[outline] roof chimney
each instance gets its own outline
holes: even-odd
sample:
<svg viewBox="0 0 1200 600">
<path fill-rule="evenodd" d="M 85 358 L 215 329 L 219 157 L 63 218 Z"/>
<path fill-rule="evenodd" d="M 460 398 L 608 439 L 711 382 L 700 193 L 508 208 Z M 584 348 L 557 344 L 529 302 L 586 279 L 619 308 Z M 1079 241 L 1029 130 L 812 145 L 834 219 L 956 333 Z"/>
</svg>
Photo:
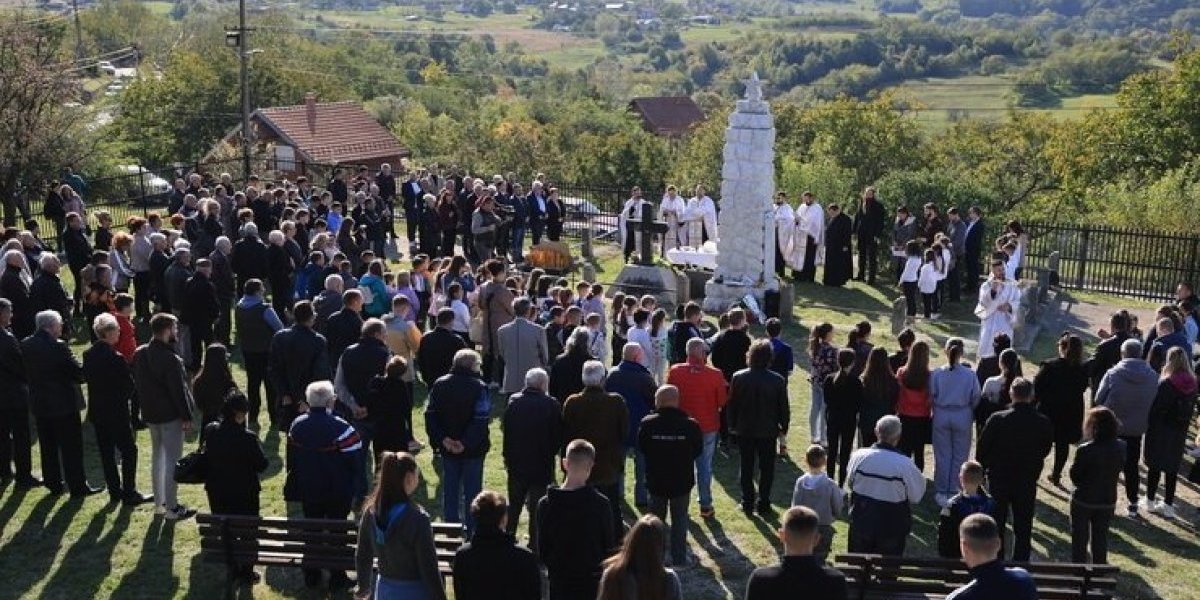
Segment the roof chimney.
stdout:
<svg viewBox="0 0 1200 600">
<path fill-rule="evenodd" d="M 315 92 L 308 92 L 305 96 L 305 104 L 308 124 L 311 130 L 316 130 L 317 112 L 317 96 Z"/>
</svg>

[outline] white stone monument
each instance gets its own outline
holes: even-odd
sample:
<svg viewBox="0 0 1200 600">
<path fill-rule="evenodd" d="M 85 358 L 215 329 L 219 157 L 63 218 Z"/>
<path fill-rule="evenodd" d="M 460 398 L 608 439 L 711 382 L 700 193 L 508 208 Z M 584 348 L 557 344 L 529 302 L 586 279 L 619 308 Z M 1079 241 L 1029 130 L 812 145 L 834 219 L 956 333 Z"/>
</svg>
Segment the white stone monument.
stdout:
<svg viewBox="0 0 1200 600">
<path fill-rule="evenodd" d="M 763 100 L 761 82 L 755 72 L 746 83 L 746 98 L 737 102 L 736 109 L 730 116 L 725 140 L 720 198 L 718 256 L 713 278 L 705 286 L 704 310 L 710 313 L 723 312 L 748 294 L 752 295 L 762 310 L 766 291 L 780 291 L 780 283 L 775 274 L 774 259 L 775 234 L 773 216 L 775 130 L 768 103 Z"/>
</svg>

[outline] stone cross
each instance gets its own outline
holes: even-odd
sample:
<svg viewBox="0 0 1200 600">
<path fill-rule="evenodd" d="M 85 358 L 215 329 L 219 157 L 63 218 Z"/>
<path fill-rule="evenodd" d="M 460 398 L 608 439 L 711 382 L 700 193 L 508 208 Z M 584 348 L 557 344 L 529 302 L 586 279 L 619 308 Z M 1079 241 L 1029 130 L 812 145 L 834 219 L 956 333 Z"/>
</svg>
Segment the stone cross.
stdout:
<svg viewBox="0 0 1200 600">
<path fill-rule="evenodd" d="M 641 233 L 640 246 L 640 255 L 636 263 L 645 266 L 652 266 L 654 261 L 653 241 L 656 234 L 662 234 L 667 232 L 669 227 L 666 222 L 654 220 L 653 204 L 644 200 L 639 204 L 639 214 L 640 218 L 637 230 Z"/>
<path fill-rule="evenodd" d="M 762 88 L 761 84 L 764 83 L 760 80 L 756 71 L 754 71 L 749 79 L 743 81 L 746 87 L 746 100 L 753 102 L 761 102 L 763 98 Z"/>
</svg>

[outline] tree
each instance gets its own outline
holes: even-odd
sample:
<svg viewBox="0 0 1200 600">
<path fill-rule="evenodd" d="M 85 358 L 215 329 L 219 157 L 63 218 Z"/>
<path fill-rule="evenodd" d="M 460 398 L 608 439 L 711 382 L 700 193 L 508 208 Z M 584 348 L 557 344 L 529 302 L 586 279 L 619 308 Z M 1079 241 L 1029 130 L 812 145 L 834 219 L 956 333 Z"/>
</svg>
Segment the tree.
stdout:
<svg viewBox="0 0 1200 600">
<path fill-rule="evenodd" d="M 53 27 L 30 27 L 14 21 L 0 23 L 0 194 L 4 207 L 4 225 L 14 225 L 19 207 L 29 217 L 28 200 L 40 197 L 42 184 L 57 176 L 58 170 L 67 165 L 77 163 L 88 156 L 94 148 L 94 138 L 85 127 L 88 120 L 62 106 L 65 99 L 74 98 L 77 91 L 72 80 L 64 71 L 63 62 L 65 55 L 60 45 L 62 31 Z M 24 196 L 25 205 L 18 207 L 18 193 Z"/>
<path fill-rule="evenodd" d="M 934 153 L 931 166 L 950 174 L 962 173 L 964 179 L 977 181 L 994 192 L 996 204 L 993 208 L 1005 212 L 1010 212 L 1033 200 L 1039 195 L 1059 190 L 1061 181 L 1046 153 L 1046 146 L 1062 126 L 1050 116 L 1036 113 L 1011 111 L 1005 121 L 967 120 L 961 121 L 945 133 L 932 140 L 929 147 Z"/>
</svg>

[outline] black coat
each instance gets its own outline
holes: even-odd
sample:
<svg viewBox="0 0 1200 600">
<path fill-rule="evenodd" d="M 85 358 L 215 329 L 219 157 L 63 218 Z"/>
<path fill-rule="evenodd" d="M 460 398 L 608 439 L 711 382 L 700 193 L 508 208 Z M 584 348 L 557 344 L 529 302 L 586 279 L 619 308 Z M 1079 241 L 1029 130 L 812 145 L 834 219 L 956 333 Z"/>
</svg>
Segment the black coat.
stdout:
<svg viewBox="0 0 1200 600">
<path fill-rule="evenodd" d="M 562 446 L 562 407 L 558 400 L 534 388 L 528 388 L 511 396 L 502 417 L 504 463 L 506 471 L 510 477 L 528 482 L 548 484 L 553 481 L 555 457 Z"/>
<path fill-rule="evenodd" d="M 827 418 L 830 426 L 841 428 L 851 427 L 855 425 L 864 400 L 864 390 L 862 382 L 859 378 L 849 374 L 839 377 L 836 373 L 826 377 L 823 386 Z"/>
<path fill-rule="evenodd" d="M 191 420 L 195 409 L 183 362 L 176 353 L 173 347 L 157 339 L 152 339 L 150 342 L 138 348 L 134 356 L 133 368 L 135 383 L 143 419 L 146 423 L 157 424 L 167 423 L 176 420 Z"/>
<path fill-rule="evenodd" d="M 165 273 L 167 269 L 172 263 L 172 259 L 168 253 L 160 251 L 152 251 L 149 262 L 150 272 L 150 285 L 152 293 L 152 298 L 161 304 L 164 312 L 170 312 L 171 308 L 169 304 L 169 296 L 166 289 L 165 278 Z"/>
<path fill-rule="evenodd" d="M 1115 438 L 1103 441 L 1088 441 L 1080 445 L 1076 450 L 1074 463 L 1070 467 L 1069 474 L 1073 484 L 1072 501 L 1094 507 L 1116 507 L 1118 479 L 1122 472 L 1125 460 L 1126 446 L 1125 441 Z"/>
<path fill-rule="evenodd" d="M 408 428 L 413 408 L 413 400 L 408 382 L 398 378 L 391 378 L 384 375 L 377 375 L 369 382 L 366 397 L 356 400 L 368 410 L 368 418 L 376 425 L 372 442 L 374 450 L 407 451 L 407 443 L 413 439 L 413 432 Z"/>
<path fill-rule="evenodd" d="M 453 560 L 453 582 L 455 600 L 541 600 L 541 573 L 535 557 L 528 549 L 518 546 L 513 536 L 497 529 L 492 530 L 478 529 L 470 541 L 458 550 Z"/>
<path fill-rule="evenodd" d="M 208 257 L 212 265 L 212 273 L 210 278 L 216 291 L 218 299 L 222 300 L 224 305 L 230 303 L 238 294 L 235 278 L 232 268 L 230 258 L 219 250 L 214 250 Z"/>
<path fill-rule="evenodd" d="M 1171 380 L 1164 380 L 1159 383 L 1157 394 L 1150 410 L 1147 433 L 1145 437 L 1144 460 L 1147 468 L 1173 473 L 1179 472 L 1197 397 L 1196 387 L 1181 389 Z"/>
<path fill-rule="evenodd" d="M 860 242 L 865 239 L 878 239 L 884 231 L 886 218 L 885 211 L 882 205 L 877 199 L 873 201 L 860 203 L 859 208 L 853 218 L 853 231 Z"/>
<path fill-rule="evenodd" d="M 89 406 L 87 416 L 88 421 L 98 426 L 109 425 L 120 427 L 128 427 L 130 420 L 130 399 L 134 391 L 134 383 L 130 369 L 124 358 L 117 354 L 113 347 L 102 341 L 97 341 L 83 353 L 83 376 L 87 385 Z"/>
<path fill-rule="evenodd" d="M 325 338 L 328 344 L 329 359 L 331 370 L 336 370 L 343 352 L 351 345 L 358 341 L 361 336 L 363 320 L 359 313 L 344 308 L 330 316 L 325 325 Z"/>
<path fill-rule="evenodd" d="M 53 275 L 43 272 L 34 279 L 30 289 L 31 304 L 34 314 L 44 310 L 54 310 L 61 316 L 65 327 L 69 325 L 71 319 L 73 304 L 71 297 L 67 292 L 58 275 Z"/>
<path fill-rule="evenodd" d="M 5 391 L 0 396 L 0 409 L 27 409 L 29 400 L 29 392 L 25 369 L 23 362 L 20 342 L 14 334 L 6 329 L 0 328 L 0 390 Z"/>
<path fill-rule="evenodd" d="M 801 596 L 806 599 L 819 600 L 844 600 L 848 595 L 846 581 L 844 575 L 834 568 L 825 566 L 812 556 L 785 556 L 779 565 L 758 568 L 751 574 L 747 587 L 745 600 L 790 600 Z"/>
<path fill-rule="evenodd" d="M 374 337 L 362 336 L 358 341 L 347 348 L 343 354 L 338 366 L 344 384 L 356 403 L 367 402 L 371 380 L 375 377 L 383 374 L 391 353 L 383 341 Z M 375 423 L 374 415 L 368 414 L 368 419 Z M 343 403 L 347 399 L 340 399 Z"/>
<path fill-rule="evenodd" d="M 208 424 L 205 429 L 205 452 L 207 456 L 207 472 L 205 480 L 205 490 L 211 495 L 228 499 L 232 497 L 245 497 L 256 505 L 260 487 L 259 475 L 267 468 L 269 462 L 255 433 L 233 420 L 228 419 Z"/>
<path fill-rule="evenodd" d="M 549 374 L 549 381 L 550 395 L 557 398 L 565 399 L 582 391 L 584 387 L 582 376 L 582 370 L 584 363 L 594 358 L 585 349 L 577 349 L 573 351 L 559 355 L 552 363 Z"/>
<path fill-rule="evenodd" d="M 12 303 L 13 316 L 11 325 L 13 335 L 19 339 L 23 339 L 33 334 L 35 327 L 35 320 L 36 310 L 34 309 L 29 287 L 21 277 L 22 273 L 21 268 L 6 265 L 3 273 L 0 277 L 0 295 Z"/>
<path fill-rule="evenodd" d="M 61 417 L 76 414 L 85 407 L 79 385 L 83 380 L 83 368 L 66 343 L 53 337 L 44 330 L 40 330 L 22 341 L 21 348 L 23 363 L 29 382 L 31 412 L 37 418 Z"/>
<path fill-rule="evenodd" d="M 68 226 L 63 233 L 63 241 L 67 257 L 67 262 L 71 271 L 76 272 L 84 268 L 91 261 L 92 248 L 83 229 L 74 229 Z"/>
<path fill-rule="evenodd" d="M 970 225 L 964 222 L 964 227 L 969 227 L 965 240 L 964 249 L 966 258 L 968 262 L 974 261 L 976 264 L 980 260 L 983 249 L 986 232 L 986 225 L 983 219 L 979 219 L 974 225 Z"/>
<path fill-rule="evenodd" d="M 752 340 L 745 330 L 737 329 L 728 329 L 721 332 L 715 337 L 711 347 L 711 364 L 721 371 L 727 382 L 731 381 L 734 374 L 747 366 L 746 357 Z"/>
<path fill-rule="evenodd" d="M 274 290 L 275 284 L 286 284 L 294 270 L 291 259 L 286 249 L 281 245 L 276 245 L 272 244 L 267 249 L 267 275 L 272 285 L 272 294 L 283 293 L 291 294 L 290 287 L 283 290 Z"/>
<path fill-rule="evenodd" d="M 431 386 L 440 377 L 449 373 L 452 365 L 454 354 L 459 350 L 467 348 L 466 343 L 460 336 L 445 328 L 437 327 L 422 337 L 416 356 L 417 367 L 426 386 Z"/>
<path fill-rule="evenodd" d="M 1061 357 L 1043 362 L 1034 380 L 1035 396 L 1040 411 L 1050 419 L 1054 427 L 1054 440 L 1070 443 L 1077 443 L 1082 435 L 1082 427 L 1084 412 L 1084 394 L 1089 384 L 1087 370 L 1081 365 L 1072 365 Z"/>
<path fill-rule="evenodd" d="M 697 422 L 681 410 L 674 407 L 663 407 L 648 415 L 641 422 L 637 436 L 637 447 L 645 456 L 647 489 L 653 496 L 671 498 L 689 493 L 695 484 L 693 462 L 703 451 L 703 435 Z"/>
<path fill-rule="evenodd" d="M 609 500 L 590 485 L 571 491 L 552 486 L 539 502 L 536 513 L 539 535 L 538 552 L 551 581 L 564 580 L 594 579 L 598 584 L 602 571 L 601 562 L 609 556 L 618 542 L 614 537 L 613 516 Z"/>
<path fill-rule="evenodd" d="M 990 415 L 980 434 L 975 457 L 982 465 L 987 473 L 990 491 L 1033 489 L 1041 472 L 1045 459 L 1053 446 L 1053 427 L 1049 419 L 1037 411 L 1032 403 L 1016 403 L 1010 408 Z"/>
<path fill-rule="evenodd" d="M 248 279 L 255 278 L 266 281 L 267 277 L 267 247 L 256 237 L 245 237 L 234 244 L 230 260 L 230 264 L 233 271 L 237 276 L 239 291 Z"/>
<path fill-rule="evenodd" d="M 277 332 L 272 338 L 269 355 L 269 376 L 276 394 L 280 396 L 289 395 L 294 403 L 302 401 L 308 384 L 314 381 L 331 379 L 332 372 L 329 361 L 326 341 L 324 337 L 310 328 L 298 324 Z"/>
<path fill-rule="evenodd" d="M 787 433 L 790 420 L 790 411 L 786 381 L 780 375 L 765 369 L 745 369 L 735 374 L 730 385 L 729 401 L 726 407 L 726 414 L 729 430 L 739 436 L 762 439 L 769 438 L 774 439 L 781 433 Z"/>
<path fill-rule="evenodd" d="M 1120 362 L 1121 358 L 1120 348 L 1124 341 L 1131 338 L 1126 332 L 1118 332 L 1098 344 L 1091 358 L 1085 365 L 1087 370 L 1093 395 L 1098 391 L 1100 381 L 1109 370 Z"/>
<path fill-rule="evenodd" d="M 181 308 L 181 321 L 190 324 L 204 324 L 213 322 L 218 318 L 221 312 L 221 304 L 218 299 L 216 289 L 207 275 L 197 271 L 189 279 L 186 284 L 183 304 Z"/>
</svg>

